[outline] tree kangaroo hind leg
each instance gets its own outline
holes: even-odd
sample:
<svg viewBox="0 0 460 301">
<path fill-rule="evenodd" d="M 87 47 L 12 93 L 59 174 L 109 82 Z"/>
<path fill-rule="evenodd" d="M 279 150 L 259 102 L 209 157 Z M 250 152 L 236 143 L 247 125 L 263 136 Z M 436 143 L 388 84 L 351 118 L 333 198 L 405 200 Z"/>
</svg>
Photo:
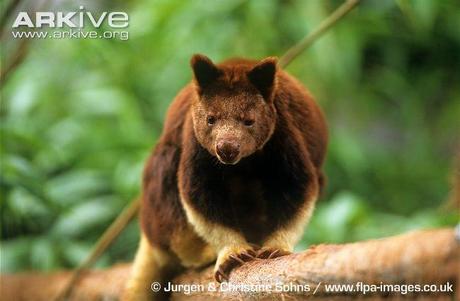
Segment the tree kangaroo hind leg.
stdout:
<svg viewBox="0 0 460 301">
<path fill-rule="evenodd" d="M 139 247 L 136 254 L 131 270 L 131 275 L 125 288 L 121 301 L 160 301 L 167 300 L 167 296 L 161 289 L 157 292 L 154 292 L 152 283 L 156 282 L 163 287 L 166 281 L 181 269 L 180 265 L 174 255 L 157 246 L 152 246 L 144 235 L 142 233 Z"/>
<path fill-rule="evenodd" d="M 191 225 L 187 224 L 186 226 L 176 229 L 171 237 L 171 250 L 176 254 L 182 265 L 186 268 L 198 268 L 209 264 L 216 260 L 216 254 L 213 248 L 203 239 L 196 233 Z"/>
</svg>

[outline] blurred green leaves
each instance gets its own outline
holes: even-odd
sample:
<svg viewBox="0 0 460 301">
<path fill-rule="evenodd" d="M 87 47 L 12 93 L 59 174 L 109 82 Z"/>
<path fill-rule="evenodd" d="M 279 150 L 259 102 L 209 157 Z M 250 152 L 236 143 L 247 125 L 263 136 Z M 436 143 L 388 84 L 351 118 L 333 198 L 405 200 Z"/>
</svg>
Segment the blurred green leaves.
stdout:
<svg viewBox="0 0 460 301">
<path fill-rule="evenodd" d="M 0 109 L 1 160 L 0 165 L 1 273 L 34 268 L 46 270 L 75 266 L 86 256 L 97 239 L 126 204 L 139 193 L 144 160 L 160 135 L 165 112 L 173 98 L 192 76 L 187 63 L 193 53 L 203 53 L 218 61 L 233 56 L 256 58 L 282 54 L 326 17 L 342 1 L 253 1 L 233 0 L 216 2 L 171 0 L 152 1 L 138 0 L 102 10 L 125 10 L 130 16 L 130 41 L 104 40 L 35 40 L 25 61 L 2 88 L 2 101 Z M 460 126 L 460 9 L 458 1 L 387 1 L 367 0 L 288 66 L 288 70 L 308 86 L 324 110 L 330 127 L 330 144 L 326 167 L 328 185 L 299 248 L 304 248 L 312 243 L 341 242 L 391 235 L 418 228 L 451 225 L 458 221 L 458 212 L 447 213 L 437 210 L 446 198 L 452 156 L 459 146 Z M 138 240 L 138 227 L 134 221 L 96 264 L 104 266 L 119 260 L 131 259 Z M 98 10 L 97 4 L 88 4 L 87 9 Z"/>
</svg>

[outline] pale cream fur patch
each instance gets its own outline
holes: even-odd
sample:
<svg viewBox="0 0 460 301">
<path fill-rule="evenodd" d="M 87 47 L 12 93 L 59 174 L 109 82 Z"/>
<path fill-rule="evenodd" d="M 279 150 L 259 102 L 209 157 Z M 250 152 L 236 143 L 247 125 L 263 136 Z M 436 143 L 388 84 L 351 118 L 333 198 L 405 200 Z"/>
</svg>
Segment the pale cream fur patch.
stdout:
<svg viewBox="0 0 460 301">
<path fill-rule="evenodd" d="M 179 229 L 175 231 L 171 239 L 171 247 L 172 251 L 176 254 L 180 261 L 182 265 L 188 268 L 191 267 L 195 268 L 200 267 L 212 262 L 216 259 L 216 253 L 211 246 L 200 237 L 194 230 L 191 225 L 187 225 L 187 227 L 183 229 Z"/>
</svg>

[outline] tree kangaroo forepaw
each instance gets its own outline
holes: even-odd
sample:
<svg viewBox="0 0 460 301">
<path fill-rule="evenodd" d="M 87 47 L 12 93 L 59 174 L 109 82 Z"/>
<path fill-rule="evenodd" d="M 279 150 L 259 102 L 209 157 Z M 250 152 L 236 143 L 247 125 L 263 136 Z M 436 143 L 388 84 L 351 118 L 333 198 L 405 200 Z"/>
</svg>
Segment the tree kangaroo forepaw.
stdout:
<svg viewBox="0 0 460 301">
<path fill-rule="evenodd" d="M 288 250 L 282 249 L 284 248 L 268 247 L 262 247 L 258 252 L 256 257 L 262 259 L 271 259 L 287 255 L 292 254 L 292 252 Z"/>
<path fill-rule="evenodd" d="M 216 263 L 214 276 L 216 281 L 220 283 L 224 281 L 228 281 L 229 277 L 229 273 L 235 268 L 247 262 L 254 260 L 257 254 L 251 247 L 237 247 L 233 248 L 229 248 L 220 253 Z"/>
</svg>

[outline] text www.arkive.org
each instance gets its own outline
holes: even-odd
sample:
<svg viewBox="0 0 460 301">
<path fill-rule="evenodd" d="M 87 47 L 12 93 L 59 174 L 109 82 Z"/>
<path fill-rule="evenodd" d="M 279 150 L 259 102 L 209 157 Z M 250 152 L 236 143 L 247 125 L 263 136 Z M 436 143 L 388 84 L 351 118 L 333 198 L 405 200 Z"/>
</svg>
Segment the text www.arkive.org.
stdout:
<svg viewBox="0 0 460 301">
<path fill-rule="evenodd" d="M 49 32 L 45 31 L 12 31 L 11 33 L 13 38 L 18 39 L 118 39 L 124 41 L 129 39 L 129 31 L 103 31 L 99 32 L 94 30 L 90 31 L 78 30 L 68 29 L 70 30 L 62 30 Z"/>
</svg>

